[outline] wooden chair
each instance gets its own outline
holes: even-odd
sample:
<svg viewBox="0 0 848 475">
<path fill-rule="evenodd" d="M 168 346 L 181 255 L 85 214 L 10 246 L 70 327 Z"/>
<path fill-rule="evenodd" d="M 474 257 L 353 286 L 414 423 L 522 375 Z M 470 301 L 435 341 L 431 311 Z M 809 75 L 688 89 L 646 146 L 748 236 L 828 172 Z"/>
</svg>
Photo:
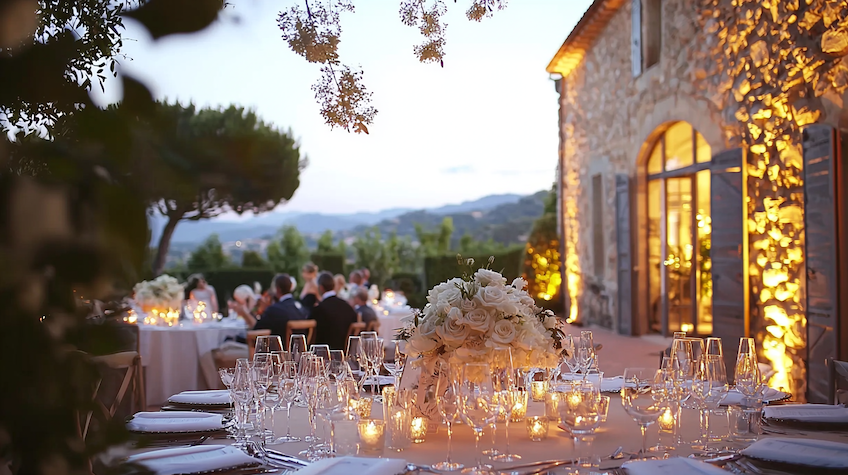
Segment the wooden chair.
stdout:
<svg viewBox="0 0 848 475">
<path fill-rule="evenodd" d="M 264 329 L 262 330 L 251 330 L 247 331 L 247 335 L 248 355 L 249 361 L 252 361 L 255 350 L 257 337 L 262 336 L 266 336 L 271 335 L 271 329 Z"/>
<path fill-rule="evenodd" d="M 130 404 L 130 413 L 133 414 L 147 409 L 141 357 L 135 350 L 102 356 L 92 357 L 91 361 L 100 368 L 101 374 L 105 371 L 124 371 L 124 377 L 114 397 L 102 394 L 102 378 L 98 380 L 93 390 L 92 399 L 96 408 L 102 417 L 102 422 L 107 422 L 113 418 L 123 403 L 125 397 L 128 393 L 131 397 Z M 91 427 L 94 411 L 89 411 L 80 423 L 79 432 L 84 440 L 87 436 Z"/>
<path fill-rule="evenodd" d="M 828 380 L 828 404 L 848 404 L 848 362 L 832 359 L 827 360 L 828 371 L 829 375 Z"/>
<path fill-rule="evenodd" d="M 350 324 L 348 333 L 347 337 L 356 336 L 366 329 L 366 324 L 363 322 L 355 322 Z"/>
<path fill-rule="evenodd" d="M 363 331 L 370 331 L 379 332 L 380 324 L 379 318 L 368 323 L 366 329 Z"/>
<path fill-rule="evenodd" d="M 303 320 L 291 320 L 287 322 L 285 344 L 287 349 L 292 335 L 295 332 L 301 333 L 306 330 L 307 349 L 314 341 L 314 335 L 317 324 L 316 320 L 307 319 Z"/>
</svg>

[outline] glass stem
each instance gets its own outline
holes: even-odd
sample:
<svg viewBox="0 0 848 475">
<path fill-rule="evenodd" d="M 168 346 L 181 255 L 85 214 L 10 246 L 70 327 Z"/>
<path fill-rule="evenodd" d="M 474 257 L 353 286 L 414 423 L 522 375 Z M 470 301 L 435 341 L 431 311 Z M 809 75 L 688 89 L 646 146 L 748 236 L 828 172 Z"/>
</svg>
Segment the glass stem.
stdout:
<svg viewBox="0 0 848 475">
<path fill-rule="evenodd" d="M 492 452 L 489 456 L 494 456 L 497 451 L 496 450 L 496 424 L 494 421 L 491 426 L 492 430 Z"/>
<path fill-rule="evenodd" d="M 701 441 L 704 446 L 706 446 L 708 442 L 709 436 L 709 411 L 705 409 L 701 409 L 699 412 L 700 420 L 700 431 Z"/>
<path fill-rule="evenodd" d="M 643 454 L 647 454 L 648 450 L 647 449 L 647 425 L 641 424 L 640 423 L 640 427 L 642 439 L 642 448 L 641 453 Z"/>
<path fill-rule="evenodd" d="M 291 402 L 287 402 L 287 418 L 286 425 L 287 423 L 286 430 L 286 437 L 290 437 L 290 431 L 291 423 L 290 425 L 291 417 L 291 410 L 293 401 L 289 401 Z"/>
<path fill-rule="evenodd" d="M 446 460 L 447 464 L 451 465 L 452 443 L 452 425 L 450 421 L 446 421 L 448 441 L 447 442 L 447 455 Z"/>
<path fill-rule="evenodd" d="M 505 428 L 506 450 L 506 455 L 510 455 L 510 447 L 509 432 L 510 418 L 511 414 L 507 414 L 507 417 L 505 423 Z"/>
<path fill-rule="evenodd" d="M 475 443 L 476 465 L 478 470 L 482 470 L 482 455 L 480 449 L 480 438 L 482 434 L 482 428 L 478 430 L 476 428 L 474 429 L 475 435 Z"/>
<path fill-rule="evenodd" d="M 273 405 L 269 411 L 269 426 L 270 434 L 263 434 L 262 441 L 269 441 L 273 442 L 274 438 L 275 416 L 275 411 Z"/>
<path fill-rule="evenodd" d="M 330 429 L 329 452 L 330 457 L 335 457 L 335 425 L 333 420 L 329 421 Z"/>
</svg>

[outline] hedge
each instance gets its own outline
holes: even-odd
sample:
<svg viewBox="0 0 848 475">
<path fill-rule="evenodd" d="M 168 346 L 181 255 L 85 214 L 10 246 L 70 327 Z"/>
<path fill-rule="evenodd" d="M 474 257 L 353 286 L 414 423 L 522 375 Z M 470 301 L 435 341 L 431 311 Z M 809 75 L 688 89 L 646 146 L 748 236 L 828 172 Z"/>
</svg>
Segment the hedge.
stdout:
<svg viewBox="0 0 848 475">
<path fill-rule="evenodd" d="M 474 258 L 474 268 L 486 267 L 489 257 L 495 257 L 491 269 L 503 273 L 509 282 L 520 276 L 519 271 L 523 264 L 524 258 L 524 245 L 516 245 L 493 255 L 477 256 L 462 256 L 463 259 Z M 426 257 L 424 261 L 425 281 L 425 287 L 424 294 L 431 288 L 440 283 L 461 275 L 463 271 L 458 264 L 456 254 Z"/>
<path fill-rule="evenodd" d="M 333 274 L 345 274 L 345 256 L 340 253 L 313 253 L 311 256 L 311 261 L 317 266 L 320 271 L 327 271 Z"/>
<path fill-rule="evenodd" d="M 426 294 L 421 276 L 416 273 L 398 272 L 393 274 L 385 286 L 386 289 L 391 289 L 402 292 L 407 299 L 407 304 L 414 308 L 422 308 L 426 303 L 425 295 Z"/>
</svg>

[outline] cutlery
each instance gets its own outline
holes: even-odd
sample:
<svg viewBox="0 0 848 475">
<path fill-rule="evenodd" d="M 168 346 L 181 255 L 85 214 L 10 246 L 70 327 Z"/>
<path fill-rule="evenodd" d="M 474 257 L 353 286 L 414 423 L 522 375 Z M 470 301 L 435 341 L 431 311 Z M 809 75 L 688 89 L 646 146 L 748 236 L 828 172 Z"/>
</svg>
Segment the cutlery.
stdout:
<svg viewBox="0 0 848 475">
<path fill-rule="evenodd" d="M 518 474 L 525 475 L 531 475 L 557 467 L 563 465 L 573 464 L 573 459 L 567 460 L 549 460 L 523 464 L 497 469 L 497 473 L 512 475 Z M 615 460 L 624 458 L 623 451 L 623 447 L 620 446 L 610 454 L 600 460 Z M 532 469 L 528 471 L 519 472 L 518 469 Z"/>
</svg>

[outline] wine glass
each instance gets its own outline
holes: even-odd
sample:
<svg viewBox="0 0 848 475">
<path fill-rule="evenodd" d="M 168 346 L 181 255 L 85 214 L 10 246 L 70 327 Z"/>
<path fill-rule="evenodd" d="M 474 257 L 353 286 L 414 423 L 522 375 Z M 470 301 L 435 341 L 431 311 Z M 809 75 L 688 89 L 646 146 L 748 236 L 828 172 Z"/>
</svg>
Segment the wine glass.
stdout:
<svg viewBox="0 0 848 475">
<path fill-rule="evenodd" d="M 275 351 L 282 351 L 286 348 L 283 347 L 281 338 L 277 335 L 261 335 L 256 338 L 255 349 L 255 353 L 271 353 Z"/>
<path fill-rule="evenodd" d="M 753 354 L 740 352 L 735 366 L 734 375 L 735 386 L 737 390 L 741 394 L 747 398 L 751 398 L 757 396 L 760 391 L 763 384 L 762 377 L 757 360 Z"/>
<path fill-rule="evenodd" d="M 382 349 L 379 337 L 376 332 L 360 332 L 360 353 L 361 361 L 365 361 L 367 370 L 364 382 L 370 377 L 372 382 L 371 386 L 372 397 L 376 397 L 376 392 L 375 387 L 378 383 L 377 378 L 382 360 Z"/>
<path fill-rule="evenodd" d="M 321 358 L 324 362 L 324 366 L 325 370 L 329 371 L 330 349 L 329 345 L 323 344 L 314 344 L 310 346 L 310 351 L 317 357 Z M 329 372 L 328 374 L 325 376 L 329 376 Z"/>
<path fill-rule="evenodd" d="M 713 412 L 720 408 L 720 405 L 728 393 L 729 387 L 727 379 L 726 365 L 722 356 L 718 355 L 708 355 L 704 356 L 710 382 L 710 388 L 705 400 L 708 413 L 707 418 Z M 713 436 L 711 432 L 708 432 L 709 440 L 719 442 L 726 438 L 727 434 Z"/>
<path fill-rule="evenodd" d="M 347 416 L 348 412 L 348 393 L 344 388 L 343 381 L 339 381 L 343 384 L 338 384 L 325 378 L 318 389 L 318 393 L 316 399 L 316 411 L 330 426 L 330 432 L 328 454 L 329 458 L 335 456 L 335 422 Z"/>
<path fill-rule="evenodd" d="M 343 350 L 330 350 L 327 369 L 329 374 L 333 381 L 341 380 L 349 370 L 349 366 L 347 364 Z"/>
<path fill-rule="evenodd" d="M 574 337 L 571 335 L 565 335 L 561 341 L 563 352 L 562 350 L 561 356 L 562 362 L 568 367 L 571 381 L 575 378 L 575 374 L 579 368 L 576 352 L 577 346 Z"/>
<path fill-rule="evenodd" d="M 578 366 L 583 376 L 584 380 L 590 369 L 592 369 L 594 365 L 595 355 L 592 332 L 590 331 L 582 331 L 579 339 L 577 343 L 576 356 Z"/>
<path fill-rule="evenodd" d="M 391 358 L 383 363 L 383 365 L 387 370 L 395 379 L 395 386 L 399 386 L 398 377 L 402 373 L 406 360 L 405 347 L 406 341 L 402 340 L 391 340 L 392 354 Z"/>
<path fill-rule="evenodd" d="M 446 423 L 448 440 L 447 455 L 444 461 L 432 465 L 433 469 L 443 472 L 450 472 L 459 470 L 465 467 L 462 463 L 451 462 L 452 427 L 454 422 L 458 421 L 460 416 L 459 409 L 457 389 L 451 369 L 451 365 L 445 361 L 439 361 L 439 374 L 442 375 L 437 381 L 436 386 L 436 400 L 438 411 Z"/>
<path fill-rule="evenodd" d="M 316 450 L 315 443 L 319 440 L 316 436 L 316 416 L 317 400 L 320 395 L 320 387 L 324 384 L 325 378 L 324 379 L 325 372 L 322 359 L 314 356 L 308 356 L 302 363 L 301 369 L 302 389 L 307 405 L 310 429 L 310 435 L 303 439 L 311 444 L 307 450 L 300 452 L 300 455 L 306 455 L 310 461 L 314 461 L 320 458 Z"/>
<path fill-rule="evenodd" d="M 691 398 L 699 411 L 700 424 L 700 440 L 691 446 L 694 450 L 707 450 L 710 439 L 709 410 L 717 408 L 727 391 L 727 385 L 723 359 L 715 355 L 703 355 L 697 364 L 689 391 Z"/>
<path fill-rule="evenodd" d="M 680 368 L 681 375 L 681 388 L 690 388 L 699 364 L 700 359 L 704 352 L 704 340 L 699 338 L 693 338 L 688 337 L 677 339 L 673 341 L 671 354 L 676 357 Z M 697 401 L 695 401 L 690 397 L 691 393 L 687 392 L 681 401 L 682 406 L 689 409 L 698 409 Z"/>
<path fill-rule="evenodd" d="M 348 360 L 349 365 L 353 371 L 360 371 L 360 336 L 349 336 L 347 342 L 346 353 Z"/>
<path fill-rule="evenodd" d="M 645 368 L 626 368 L 624 372 L 624 380 L 621 391 L 622 403 L 626 413 L 639 425 L 642 437 L 642 446 L 640 454 L 647 457 L 648 452 L 647 441 L 647 427 L 656 421 L 664 408 L 654 398 L 652 392 L 652 384 L 657 370 Z"/>
<path fill-rule="evenodd" d="M 569 389 L 559 401 L 557 405 L 557 411 L 564 425 L 568 427 L 573 439 L 577 456 L 577 467 L 597 467 L 600 462 L 597 457 L 585 456 L 584 447 L 588 447 L 591 443 L 593 434 L 600 424 L 600 382 L 602 378 L 599 378 L 597 382 L 584 380 L 573 381 Z"/>
<path fill-rule="evenodd" d="M 249 413 L 249 406 L 253 396 L 253 392 L 251 380 L 250 369 L 245 358 L 243 361 L 237 361 L 237 365 L 234 374 L 231 392 L 234 402 L 238 408 L 237 413 L 235 445 L 239 446 L 244 445 L 247 439 L 246 431 Z"/>
<path fill-rule="evenodd" d="M 459 405 L 462 420 L 474 430 L 475 439 L 476 467 L 464 469 L 462 473 L 479 474 L 490 474 L 489 469 L 482 464 L 482 454 L 480 450 L 480 440 L 484 428 L 491 424 L 497 416 L 497 408 L 494 400 L 495 396 L 491 370 L 489 364 L 483 363 L 470 363 L 463 366 L 462 379 L 458 385 Z"/>
<path fill-rule="evenodd" d="M 274 432 L 275 428 L 275 419 L 276 413 L 279 409 L 283 401 L 280 384 L 280 380 L 283 369 L 283 364 L 280 358 L 279 352 L 271 354 L 270 369 L 271 383 L 266 392 L 264 401 L 270 412 L 270 421 L 269 428 L 266 432 L 264 442 L 273 444 L 276 441 Z"/>
<path fill-rule="evenodd" d="M 710 355 L 715 355 L 721 357 L 723 357 L 722 341 L 721 338 L 715 337 L 708 337 L 706 340 L 705 350 L 705 354 Z"/>
<path fill-rule="evenodd" d="M 494 454 L 495 437 L 497 417 L 492 425 L 493 441 L 493 460 L 503 462 L 510 462 L 520 460 L 522 456 L 510 453 L 509 429 L 512 411 L 515 403 L 514 397 L 516 386 L 515 371 L 510 347 L 497 347 L 492 349 L 492 362 L 491 366 L 492 372 L 494 389 L 497 395 L 498 412 L 504 412 L 506 416 L 505 421 L 506 453 Z"/>
<path fill-rule="evenodd" d="M 265 436 L 265 427 L 266 395 L 272 382 L 273 366 L 271 354 L 266 354 L 258 353 L 254 355 L 254 360 L 250 368 L 251 383 L 254 397 L 258 404 L 257 417 L 257 430 L 258 434 L 264 442 Z"/>
<path fill-rule="evenodd" d="M 288 351 L 290 351 L 296 364 L 300 364 L 300 357 L 303 352 L 307 351 L 306 339 L 305 335 L 299 334 L 292 334 L 290 338 Z"/>
<path fill-rule="evenodd" d="M 299 442 L 301 438 L 291 436 L 290 432 L 291 424 L 291 409 L 298 393 L 297 370 L 293 361 L 283 361 L 278 381 L 278 386 L 282 401 L 285 403 L 287 412 L 286 435 L 277 439 L 275 443 Z"/>
</svg>

